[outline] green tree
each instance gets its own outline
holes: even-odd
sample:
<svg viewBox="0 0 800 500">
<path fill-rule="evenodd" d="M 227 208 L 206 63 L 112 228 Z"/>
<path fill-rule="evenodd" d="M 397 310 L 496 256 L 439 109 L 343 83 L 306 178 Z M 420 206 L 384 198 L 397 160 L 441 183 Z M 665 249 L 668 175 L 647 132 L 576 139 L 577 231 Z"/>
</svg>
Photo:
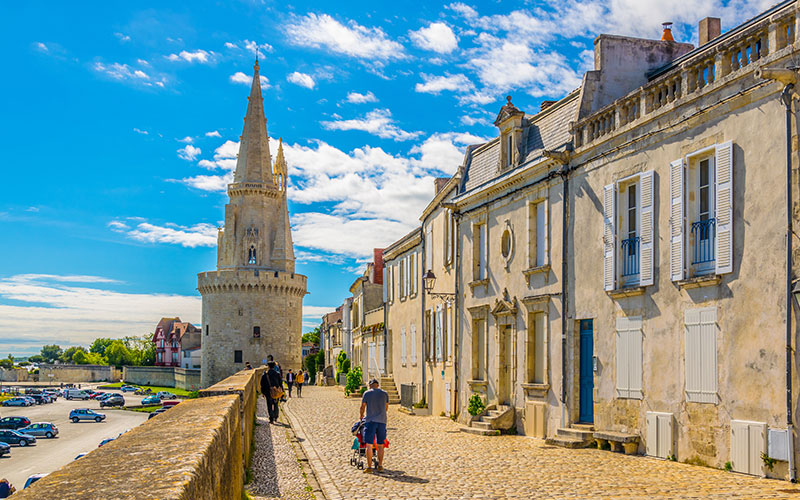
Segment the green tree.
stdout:
<svg viewBox="0 0 800 500">
<path fill-rule="evenodd" d="M 40 355 L 36 354 L 28 357 L 28 361 L 32 363 L 43 363 L 46 361 L 44 357 Z"/>
<path fill-rule="evenodd" d="M 115 366 L 120 367 L 126 365 L 131 365 L 133 361 L 133 357 L 130 351 L 122 340 L 114 340 L 106 350 L 106 358 L 109 364 Z"/>
<path fill-rule="evenodd" d="M 109 338 L 99 338 L 94 340 L 88 352 L 98 354 L 104 357 L 106 349 L 112 344 L 113 340 Z"/>
<path fill-rule="evenodd" d="M 141 336 L 127 336 L 123 340 L 131 355 L 131 364 L 137 366 L 154 366 L 156 357 L 156 349 L 155 345 L 152 341 L 151 335 L 147 334 Z"/>
<path fill-rule="evenodd" d="M 62 353 L 61 347 L 57 345 L 44 345 L 41 350 L 41 356 L 45 358 L 46 362 L 52 363 L 59 359 Z"/>
<path fill-rule="evenodd" d="M 100 365 L 107 365 L 109 364 L 106 358 L 96 353 L 90 353 L 86 354 L 87 364 Z M 74 357 L 73 360 L 74 362 Z"/>
<path fill-rule="evenodd" d="M 78 365 L 89 364 L 88 356 L 85 350 L 81 349 L 74 352 L 71 359 L 72 363 Z"/>
<path fill-rule="evenodd" d="M 322 372 L 325 368 L 325 359 L 324 350 L 320 349 L 316 356 L 316 371 L 318 372 Z"/>
<path fill-rule="evenodd" d="M 0 368 L 9 369 L 13 369 L 14 365 L 13 366 L 13 361 L 8 359 L 0 359 Z"/>
<path fill-rule="evenodd" d="M 321 327 L 317 326 L 316 328 L 302 335 L 302 343 L 308 342 L 312 342 L 315 346 L 319 346 L 320 344 Z"/>
<path fill-rule="evenodd" d="M 72 346 L 63 351 L 59 358 L 63 363 L 74 363 L 73 356 L 74 358 L 75 353 L 81 351 L 85 354 L 86 352 L 85 348 L 78 346 Z"/>
</svg>

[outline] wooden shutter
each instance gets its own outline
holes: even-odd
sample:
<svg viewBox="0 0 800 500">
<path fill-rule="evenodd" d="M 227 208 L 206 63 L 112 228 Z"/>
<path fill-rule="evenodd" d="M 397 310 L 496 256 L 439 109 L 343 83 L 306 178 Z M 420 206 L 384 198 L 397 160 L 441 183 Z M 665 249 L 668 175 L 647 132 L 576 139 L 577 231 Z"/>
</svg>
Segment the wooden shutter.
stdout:
<svg viewBox="0 0 800 500">
<path fill-rule="evenodd" d="M 642 399 L 643 395 L 643 378 L 642 321 L 640 316 L 636 318 L 629 318 L 628 342 L 629 376 L 629 397 L 635 399 Z"/>
<path fill-rule="evenodd" d="M 388 266 L 383 268 L 383 301 L 384 303 L 388 302 L 388 288 L 389 284 L 388 277 Z"/>
<path fill-rule="evenodd" d="M 401 329 L 401 364 L 404 365 L 406 364 L 406 329 L 404 325 Z"/>
<path fill-rule="evenodd" d="M 537 266 L 547 265 L 549 257 L 548 246 L 548 229 L 547 225 L 548 217 L 548 201 L 546 199 L 536 205 L 536 239 L 537 253 L 536 257 L 537 261 Z"/>
<path fill-rule="evenodd" d="M 435 358 L 438 362 L 442 360 L 442 323 L 443 315 L 442 308 L 441 304 L 436 306 L 435 315 Z"/>
<path fill-rule="evenodd" d="M 604 289 L 607 291 L 613 290 L 616 284 L 615 261 L 615 240 L 616 236 L 615 227 L 615 204 L 616 192 L 614 184 L 609 184 L 604 187 L 603 207 L 604 213 L 604 232 L 603 236 L 604 254 Z"/>
<path fill-rule="evenodd" d="M 652 285 L 654 281 L 653 236 L 653 188 L 654 172 L 651 170 L 640 175 L 640 208 L 639 215 L 640 219 L 639 223 L 640 231 L 640 286 L 647 286 Z"/>
<path fill-rule="evenodd" d="M 486 278 L 487 254 L 487 225 L 484 223 L 479 225 L 479 248 L 478 250 L 479 254 L 478 279 L 482 280 Z"/>
<path fill-rule="evenodd" d="M 686 395 L 689 402 L 717 404 L 717 364 L 716 341 L 716 308 L 704 308 L 702 309 L 692 309 L 685 311 L 685 324 L 686 328 L 685 347 Z"/>
<path fill-rule="evenodd" d="M 761 453 L 766 453 L 767 449 L 766 444 L 766 424 L 762 422 L 756 422 L 731 420 L 731 449 L 730 454 L 732 466 L 734 471 L 748 474 L 759 475 L 763 475 L 763 463 L 761 459 Z"/>
<path fill-rule="evenodd" d="M 646 435 L 645 440 L 646 455 L 658 457 L 658 423 L 657 414 L 650 412 L 646 412 Z"/>
<path fill-rule="evenodd" d="M 629 363 L 627 335 L 627 318 L 617 318 L 616 345 L 616 386 L 618 398 L 629 398 L 629 371 L 628 367 Z"/>
<path fill-rule="evenodd" d="M 411 271 L 410 275 L 411 279 L 411 290 L 412 294 L 416 294 L 418 290 L 418 281 L 419 277 L 418 266 L 418 257 L 416 252 L 411 253 Z"/>
<path fill-rule="evenodd" d="M 411 363 L 416 365 L 417 359 L 417 351 L 416 332 L 416 328 L 415 324 L 411 324 L 410 329 L 411 337 L 410 341 L 411 349 Z"/>
<path fill-rule="evenodd" d="M 453 341 L 455 333 L 453 330 L 453 316 L 455 313 L 455 309 L 451 303 L 447 310 L 447 348 L 448 358 L 451 359 L 454 357 L 454 343 Z"/>
<path fill-rule="evenodd" d="M 684 279 L 684 180 L 685 164 L 683 158 L 670 163 L 670 271 L 672 281 L 679 281 Z"/>
<path fill-rule="evenodd" d="M 733 226 L 733 188 L 732 184 L 733 176 L 733 156 L 732 143 L 729 141 L 717 146 L 715 163 L 716 221 L 715 245 L 716 251 L 716 274 L 731 273 L 733 268 L 733 236 L 732 232 Z"/>
</svg>

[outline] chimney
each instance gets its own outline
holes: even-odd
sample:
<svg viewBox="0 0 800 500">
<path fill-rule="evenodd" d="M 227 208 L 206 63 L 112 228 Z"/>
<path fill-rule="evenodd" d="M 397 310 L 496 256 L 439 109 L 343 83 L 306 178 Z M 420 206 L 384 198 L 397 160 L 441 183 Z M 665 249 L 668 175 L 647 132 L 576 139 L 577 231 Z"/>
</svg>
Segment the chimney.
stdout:
<svg viewBox="0 0 800 500">
<path fill-rule="evenodd" d="M 383 284 L 383 270 L 384 266 L 383 253 L 383 249 L 375 248 L 373 250 L 374 265 L 373 266 L 373 274 L 371 282 L 375 284 Z"/>
<path fill-rule="evenodd" d="M 551 106 L 557 102 L 558 101 L 550 100 L 545 100 L 544 102 L 543 100 L 540 106 L 540 111 L 543 111 Z"/>
<path fill-rule="evenodd" d="M 447 183 L 450 179 L 451 178 L 436 178 L 434 179 L 435 187 L 435 195 L 439 193 L 441 190 Z"/>
<path fill-rule="evenodd" d="M 662 22 L 663 31 L 661 39 L 661 41 L 665 41 L 674 42 L 674 39 L 671 30 L 673 22 L 664 22 L 663 24 Z"/>
<path fill-rule="evenodd" d="M 710 17 L 706 17 L 699 22 L 699 27 L 698 31 L 699 39 L 699 46 L 702 46 L 720 36 L 721 32 L 721 23 L 720 18 Z"/>
</svg>

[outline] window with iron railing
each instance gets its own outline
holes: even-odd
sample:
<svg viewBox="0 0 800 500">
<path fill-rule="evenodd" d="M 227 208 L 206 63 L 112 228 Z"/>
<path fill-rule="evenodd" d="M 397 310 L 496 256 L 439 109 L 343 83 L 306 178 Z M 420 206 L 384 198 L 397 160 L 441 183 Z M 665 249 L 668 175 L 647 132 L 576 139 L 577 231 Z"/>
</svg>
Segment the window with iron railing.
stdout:
<svg viewBox="0 0 800 500">
<path fill-rule="evenodd" d="M 620 247 L 622 255 L 622 279 L 635 277 L 639 275 L 639 249 L 640 237 L 632 237 L 621 241 Z"/>
<path fill-rule="evenodd" d="M 694 181 L 696 193 L 696 201 L 693 208 L 697 218 L 690 224 L 691 240 L 691 262 L 694 275 L 701 275 L 713 273 L 715 269 L 715 238 L 716 222 L 714 206 L 713 165 L 713 159 L 709 157 L 698 161 L 694 169 L 690 168 L 690 176 Z"/>
</svg>

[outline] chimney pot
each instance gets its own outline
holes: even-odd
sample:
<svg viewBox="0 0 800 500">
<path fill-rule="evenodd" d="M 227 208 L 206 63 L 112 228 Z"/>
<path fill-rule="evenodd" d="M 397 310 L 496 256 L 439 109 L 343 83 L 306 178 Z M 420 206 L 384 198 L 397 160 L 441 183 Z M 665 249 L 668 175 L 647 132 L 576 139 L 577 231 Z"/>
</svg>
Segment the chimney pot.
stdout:
<svg viewBox="0 0 800 500">
<path fill-rule="evenodd" d="M 663 31 L 661 39 L 661 41 L 667 41 L 674 42 L 674 39 L 671 30 L 673 22 L 664 22 L 663 24 L 662 22 Z"/>
<path fill-rule="evenodd" d="M 721 32 L 721 23 L 720 18 L 710 17 L 706 17 L 699 22 L 698 37 L 699 35 L 699 46 L 702 46 L 720 36 Z"/>
<path fill-rule="evenodd" d="M 557 102 L 558 101 L 550 100 L 544 100 L 543 102 L 542 100 L 540 107 L 540 111 L 543 111 L 551 106 Z"/>
</svg>

